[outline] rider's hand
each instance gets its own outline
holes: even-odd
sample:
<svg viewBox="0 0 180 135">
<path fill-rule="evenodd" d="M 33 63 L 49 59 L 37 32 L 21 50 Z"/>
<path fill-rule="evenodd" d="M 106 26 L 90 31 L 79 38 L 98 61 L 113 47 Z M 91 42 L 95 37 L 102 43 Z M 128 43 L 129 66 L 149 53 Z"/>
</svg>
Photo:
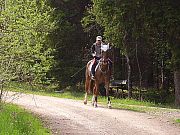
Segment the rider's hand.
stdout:
<svg viewBox="0 0 180 135">
<path fill-rule="evenodd" d="M 95 57 L 97 55 L 94 53 L 92 53 L 92 56 Z"/>
</svg>

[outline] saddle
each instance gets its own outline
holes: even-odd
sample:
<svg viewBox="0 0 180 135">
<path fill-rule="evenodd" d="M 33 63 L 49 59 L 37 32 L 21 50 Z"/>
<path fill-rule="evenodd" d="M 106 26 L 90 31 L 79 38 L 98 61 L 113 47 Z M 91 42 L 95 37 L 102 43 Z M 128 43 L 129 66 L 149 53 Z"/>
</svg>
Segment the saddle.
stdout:
<svg viewBox="0 0 180 135">
<path fill-rule="evenodd" d="M 93 66 L 95 62 L 94 58 L 93 60 L 90 61 L 89 72 L 91 77 L 92 75 L 92 71 L 93 69 L 95 73 L 99 65 L 99 60 L 96 60 L 96 63 L 94 68 Z"/>
</svg>

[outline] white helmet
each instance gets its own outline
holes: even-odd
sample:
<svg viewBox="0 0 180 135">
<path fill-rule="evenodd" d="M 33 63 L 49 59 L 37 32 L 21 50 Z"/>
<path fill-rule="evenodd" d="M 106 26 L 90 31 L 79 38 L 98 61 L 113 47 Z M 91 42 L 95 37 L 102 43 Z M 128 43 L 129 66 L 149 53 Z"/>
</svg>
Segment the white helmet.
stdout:
<svg viewBox="0 0 180 135">
<path fill-rule="evenodd" d="M 97 40 L 98 40 L 102 41 L 102 37 L 101 36 L 97 36 L 96 39 Z"/>
</svg>

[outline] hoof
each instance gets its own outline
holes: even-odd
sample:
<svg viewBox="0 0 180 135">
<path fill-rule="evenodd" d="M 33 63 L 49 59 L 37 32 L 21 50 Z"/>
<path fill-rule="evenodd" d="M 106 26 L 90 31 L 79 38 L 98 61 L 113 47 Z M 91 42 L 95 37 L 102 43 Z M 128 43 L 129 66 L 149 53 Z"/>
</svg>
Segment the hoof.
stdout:
<svg viewBox="0 0 180 135">
<path fill-rule="evenodd" d="M 112 108 L 111 104 L 108 104 L 108 108 L 111 109 Z"/>
<path fill-rule="evenodd" d="M 85 99 L 84 102 L 85 106 L 87 103 L 87 101 Z"/>
<path fill-rule="evenodd" d="M 108 106 L 108 109 L 112 109 L 112 106 Z"/>
<path fill-rule="evenodd" d="M 97 108 L 98 107 L 96 102 L 94 105 L 94 108 Z"/>
</svg>

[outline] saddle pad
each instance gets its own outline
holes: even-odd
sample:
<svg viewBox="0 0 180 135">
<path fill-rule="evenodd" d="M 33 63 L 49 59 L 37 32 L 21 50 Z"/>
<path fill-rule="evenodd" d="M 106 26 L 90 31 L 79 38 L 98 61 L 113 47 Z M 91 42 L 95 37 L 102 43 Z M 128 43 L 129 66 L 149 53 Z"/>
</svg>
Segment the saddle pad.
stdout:
<svg viewBox="0 0 180 135">
<path fill-rule="evenodd" d="M 88 68 L 89 72 L 90 73 L 91 73 L 91 71 L 94 60 L 89 61 L 90 63 L 89 70 Z M 99 61 L 95 68 L 95 73 L 99 65 Z M 90 75 L 90 76 L 91 76 L 92 75 Z"/>
</svg>

